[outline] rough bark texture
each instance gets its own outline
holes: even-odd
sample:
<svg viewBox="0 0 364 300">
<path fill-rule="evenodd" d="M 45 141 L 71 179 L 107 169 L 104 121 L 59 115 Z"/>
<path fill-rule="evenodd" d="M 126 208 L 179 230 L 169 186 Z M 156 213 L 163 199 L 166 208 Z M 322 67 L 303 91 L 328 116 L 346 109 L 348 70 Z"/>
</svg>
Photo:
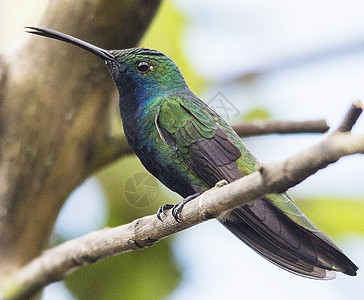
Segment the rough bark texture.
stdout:
<svg viewBox="0 0 364 300">
<path fill-rule="evenodd" d="M 28 41 L 23 48 L 9 56 L 0 58 L 0 278 L 17 269 L 36 256 L 46 247 L 55 221 L 63 202 L 70 193 L 76 187 L 96 169 L 120 156 L 124 152 L 129 152 L 125 137 L 116 139 L 110 135 L 110 106 L 117 113 L 117 102 L 112 100 L 116 90 L 107 69 L 99 59 L 73 46 L 24 34 Z M 99 0 L 71 1 L 52 0 L 40 24 L 31 24 L 55 29 L 78 37 L 107 49 L 121 49 L 136 46 L 156 12 L 160 1 L 103 1 Z"/>
</svg>

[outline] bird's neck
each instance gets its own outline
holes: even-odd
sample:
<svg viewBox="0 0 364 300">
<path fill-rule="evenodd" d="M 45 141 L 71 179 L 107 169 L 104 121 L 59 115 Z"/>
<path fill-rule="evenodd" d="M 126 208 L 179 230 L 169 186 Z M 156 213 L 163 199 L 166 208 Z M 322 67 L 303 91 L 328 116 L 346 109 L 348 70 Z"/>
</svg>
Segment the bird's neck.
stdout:
<svg viewBox="0 0 364 300">
<path fill-rule="evenodd" d="M 157 82 L 148 82 L 144 84 L 140 84 L 139 82 L 129 81 L 122 81 L 117 85 L 119 90 L 120 100 L 119 102 L 122 121 L 132 125 L 135 121 L 140 123 L 149 110 L 159 106 L 162 101 L 173 94 L 191 92 L 189 88 L 184 80 L 177 80 L 166 86 Z"/>
<path fill-rule="evenodd" d="M 187 86 L 187 88 L 171 90 L 169 93 L 153 94 L 144 93 L 137 95 L 131 91 L 128 93 L 120 93 L 120 101 L 119 103 L 124 132 L 129 143 L 134 151 L 143 143 L 148 141 L 153 136 L 153 129 L 155 129 L 155 118 L 162 102 L 173 95 L 180 94 L 192 93 Z"/>
</svg>

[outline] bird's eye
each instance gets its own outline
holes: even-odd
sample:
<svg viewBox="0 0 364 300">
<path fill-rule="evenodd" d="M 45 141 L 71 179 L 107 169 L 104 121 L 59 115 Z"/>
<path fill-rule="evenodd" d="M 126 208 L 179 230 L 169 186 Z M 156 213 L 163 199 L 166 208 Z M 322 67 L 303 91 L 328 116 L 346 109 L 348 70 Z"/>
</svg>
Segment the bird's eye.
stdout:
<svg viewBox="0 0 364 300">
<path fill-rule="evenodd" d="M 138 61 L 136 65 L 136 70 L 140 73 L 145 73 L 149 72 L 152 68 L 151 64 L 149 63 L 151 62 L 145 61 Z"/>
</svg>

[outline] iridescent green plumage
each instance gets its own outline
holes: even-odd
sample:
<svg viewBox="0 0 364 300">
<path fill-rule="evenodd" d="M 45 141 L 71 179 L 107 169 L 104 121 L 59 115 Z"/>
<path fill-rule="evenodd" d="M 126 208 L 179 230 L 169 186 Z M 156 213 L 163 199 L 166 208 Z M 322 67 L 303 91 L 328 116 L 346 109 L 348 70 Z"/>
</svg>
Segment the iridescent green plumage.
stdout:
<svg viewBox="0 0 364 300">
<path fill-rule="evenodd" d="M 284 268 L 304 276 L 319 278 L 331 278 L 335 274 L 326 270 L 332 269 L 352 274 L 349 267 L 343 267 L 341 261 L 346 259 L 341 252 L 302 212 L 287 194 L 272 194 L 232 211 L 221 218 L 220 222 L 247 244 L 264 257 Z M 209 107 L 199 101 L 197 97 L 184 95 L 180 96 L 170 95 L 167 99 L 161 102 L 157 125 L 161 134 L 161 139 L 175 148 L 180 159 L 198 179 L 202 179 L 205 184 L 200 186 L 202 191 L 212 186 L 222 178 L 230 182 L 255 171 L 256 160 L 229 125 Z"/>
<path fill-rule="evenodd" d="M 34 33 L 72 43 L 97 55 L 106 61 L 120 94 L 120 110 L 125 133 L 130 145 L 145 167 L 165 185 L 185 198 L 201 193 L 212 187 L 221 180 L 231 182 L 255 171 L 256 160 L 230 126 L 214 111 L 191 92 L 177 66 L 166 56 L 158 51 L 142 48 L 107 51 L 66 35 L 44 28 L 32 28 Z M 310 222 L 287 194 L 271 194 L 224 214 L 219 220 L 223 225 L 254 250 L 275 264 L 294 273 L 311 278 L 328 279 L 335 277 L 335 270 L 351 275 L 356 275 L 357 266 L 344 255 L 340 249 Z M 181 209 L 184 202 L 176 207 Z"/>
<path fill-rule="evenodd" d="M 176 142 L 177 147 L 184 160 L 191 159 L 188 148 L 192 144 L 207 139 L 212 139 L 215 135 L 218 127 L 222 129 L 227 135 L 229 139 L 239 150 L 236 161 L 237 167 L 241 172 L 242 175 L 247 175 L 255 171 L 255 166 L 257 162 L 256 158 L 249 151 L 235 132 L 223 119 L 207 106 L 201 106 L 201 103 L 194 101 L 185 101 L 180 97 L 170 97 L 160 104 L 159 121 L 159 126 L 167 131 L 173 138 Z M 288 197 L 284 194 L 274 194 L 266 196 L 270 201 L 294 221 L 309 230 L 317 230 L 315 226 L 307 219 L 291 198 Z M 229 180 L 226 177 L 222 179 Z"/>
</svg>

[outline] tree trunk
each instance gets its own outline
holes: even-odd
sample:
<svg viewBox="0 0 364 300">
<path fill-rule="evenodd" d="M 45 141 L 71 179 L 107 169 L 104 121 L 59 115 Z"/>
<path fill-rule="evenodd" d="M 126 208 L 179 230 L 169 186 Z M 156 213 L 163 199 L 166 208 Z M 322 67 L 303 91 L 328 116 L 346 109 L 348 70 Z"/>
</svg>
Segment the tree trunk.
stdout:
<svg viewBox="0 0 364 300">
<path fill-rule="evenodd" d="M 0 278 L 14 271 L 39 254 L 47 245 L 58 213 L 68 195 L 95 170 L 129 151 L 125 137 L 114 138 L 110 133 L 111 110 L 118 113 L 117 101 L 112 101 L 116 89 L 106 67 L 98 58 L 70 45 L 30 35 L 23 34 L 27 41 L 24 47 L 12 55 L 0 57 Z M 71 1 L 52 0 L 49 4 L 39 26 L 51 28 L 80 38 L 106 49 L 122 49 L 136 46 L 153 18 L 159 6 L 160 1 L 103 1 L 99 0 Z"/>
</svg>

